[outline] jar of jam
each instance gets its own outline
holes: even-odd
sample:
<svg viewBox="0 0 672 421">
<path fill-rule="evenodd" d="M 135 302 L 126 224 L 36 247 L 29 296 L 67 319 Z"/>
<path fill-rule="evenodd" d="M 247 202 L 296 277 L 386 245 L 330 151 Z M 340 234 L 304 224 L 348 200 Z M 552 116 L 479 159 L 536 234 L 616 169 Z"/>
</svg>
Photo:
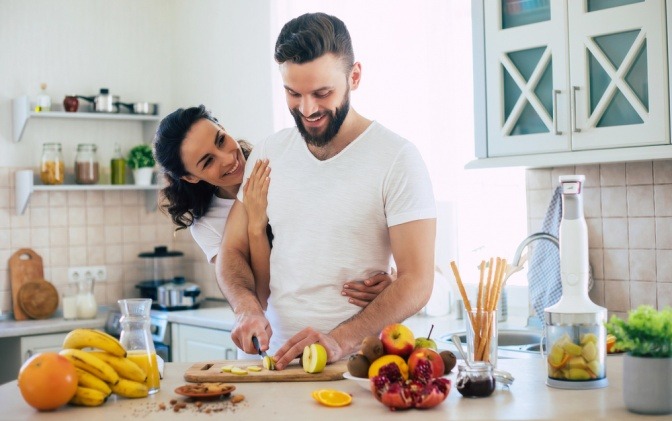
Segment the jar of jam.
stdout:
<svg viewBox="0 0 672 421">
<path fill-rule="evenodd" d="M 96 154 L 97 148 L 95 144 L 79 144 L 77 148 L 77 152 L 75 160 L 75 180 L 77 184 L 96 184 L 99 179 L 99 166 Z"/>
<path fill-rule="evenodd" d="M 490 363 L 484 362 L 471 362 L 469 367 L 465 364 L 459 364 L 456 382 L 456 389 L 465 397 L 477 398 L 490 396 L 495 389 L 496 383 L 493 371 L 493 367 Z"/>
<path fill-rule="evenodd" d="M 65 170 L 64 162 L 61 150 L 62 150 L 60 143 L 45 143 L 44 142 L 40 168 L 40 180 L 46 185 L 56 185 L 63 184 L 64 180 Z"/>
</svg>

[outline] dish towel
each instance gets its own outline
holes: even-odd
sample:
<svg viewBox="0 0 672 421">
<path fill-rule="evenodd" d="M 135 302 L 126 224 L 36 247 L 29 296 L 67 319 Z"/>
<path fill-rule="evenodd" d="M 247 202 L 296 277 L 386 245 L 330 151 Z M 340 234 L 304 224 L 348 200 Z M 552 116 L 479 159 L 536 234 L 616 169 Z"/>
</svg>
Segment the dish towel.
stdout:
<svg viewBox="0 0 672 421">
<path fill-rule="evenodd" d="M 561 274 L 559 247 L 547 240 L 537 240 L 530 255 L 528 270 L 528 280 L 529 296 L 536 315 L 536 320 L 530 320 L 530 325 L 539 323 L 538 327 L 544 327 L 544 309 L 558 302 L 562 295 Z M 562 208 L 561 187 L 558 186 L 553 195 L 542 225 L 541 231 L 551 234 L 558 238 L 560 224 L 562 216 Z"/>
</svg>

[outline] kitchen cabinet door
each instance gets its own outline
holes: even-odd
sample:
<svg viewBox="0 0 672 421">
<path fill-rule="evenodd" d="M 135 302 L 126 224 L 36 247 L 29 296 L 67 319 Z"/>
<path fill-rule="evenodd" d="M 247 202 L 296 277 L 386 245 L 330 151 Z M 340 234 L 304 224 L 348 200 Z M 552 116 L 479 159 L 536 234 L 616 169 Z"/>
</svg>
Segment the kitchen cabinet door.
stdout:
<svg viewBox="0 0 672 421">
<path fill-rule="evenodd" d="M 477 157 L 484 158 L 545 154 L 549 156 L 587 150 L 615 149 L 636 146 L 670 145 L 669 124 L 666 11 L 664 0 L 567 0 L 561 1 L 477 0 L 473 2 L 475 20 L 482 19 L 483 37 L 474 34 L 475 84 L 484 83 L 486 89 L 476 89 L 476 114 L 485 114 L 485 130 L 479 129 L 480 119 L 476 118 L 477 142 L 485 142 L 485 147 L 476 145 Z M 571 158 L 564 154 L 564 165 L 571 163 Z M 484 55 L 480 63 L 478 55 Z"/>
<path fill-rule="evenodd" d="M 173 346 L 172 351 L 172 356 L 173 362 L 196 362 L 212 360 L 231 360 L 237 358 L 237 348 L 231 339 L 231 332 L 227 331 L 200 327 L 176 323 L 171 323 L 171 329 Z"/>
<path fill-rule="evenodd" d="M 58 352 L 62 349 L 62 345 L 67 333 L 60 333 L 20 337 L 20 345 L 22 362 L 24 362 L 33 355 L 44 352 Z"/>
</svg>

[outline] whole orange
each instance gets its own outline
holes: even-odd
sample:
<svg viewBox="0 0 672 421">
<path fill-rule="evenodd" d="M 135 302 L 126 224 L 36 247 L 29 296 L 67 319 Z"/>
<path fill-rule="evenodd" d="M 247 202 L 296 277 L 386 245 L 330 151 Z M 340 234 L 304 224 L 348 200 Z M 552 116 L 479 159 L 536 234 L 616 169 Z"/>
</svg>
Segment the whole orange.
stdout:
<svg viewBox="0 0 672 421">
<path fill-rule="evenodd" d="M 78 377 L 74 365 L 64 357 L 56 353 L 50 352 L 33 355 L 21 367 L 18 377 L 18 386 L 25 401 L 33 407 L 41 411 L 48 411 L 53 410 L 67 403 L 75 395 L 78 384 Z"/>
</svg>

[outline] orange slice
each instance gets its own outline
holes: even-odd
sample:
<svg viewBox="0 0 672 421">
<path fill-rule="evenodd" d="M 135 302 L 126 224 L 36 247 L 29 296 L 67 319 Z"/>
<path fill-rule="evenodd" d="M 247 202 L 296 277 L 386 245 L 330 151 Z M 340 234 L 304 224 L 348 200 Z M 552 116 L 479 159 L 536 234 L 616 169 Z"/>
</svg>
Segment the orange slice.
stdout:
<svg viewBox="0 0 672 421">
<path fill-rule="evenodd" d="M 327 389 L 323 389 L 319 390 L 312 391 L 312 397 L 318 402 L 326 406 L 333 407 L 340 407 L 349 405 L 352 401 L 352 396 L 348 393 L 337 390 Z"/>
<path fill-rule="evenodd" d="M 615 352 L 614 347 L 616 341 L 616 337 L 612 334 L 608 334 L 606 337 L 606 345 L 607 353 L 611 353 Z"/>
</svg>

